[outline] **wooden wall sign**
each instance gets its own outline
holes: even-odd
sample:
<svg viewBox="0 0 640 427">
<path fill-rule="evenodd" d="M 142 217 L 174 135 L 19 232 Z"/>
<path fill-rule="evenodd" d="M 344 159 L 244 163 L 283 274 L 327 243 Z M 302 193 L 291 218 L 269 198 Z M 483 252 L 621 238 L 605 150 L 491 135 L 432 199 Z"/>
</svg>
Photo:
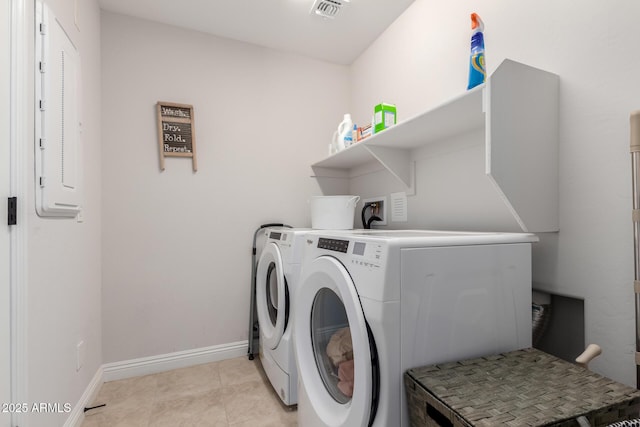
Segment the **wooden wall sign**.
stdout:
<svg viewBox="0 0 640 427">
<path fill-rule="evenodd" d="M 192 157 L 193 170 L 197 172 L 196 143 L 194 129 L 194 121 L 193 106 L 190 105 L 166 102 L 157 102 L 157 113 L 158 133 L 160 152 L 160 169 L 165 170 L 165 157 Z"/>
</svg>

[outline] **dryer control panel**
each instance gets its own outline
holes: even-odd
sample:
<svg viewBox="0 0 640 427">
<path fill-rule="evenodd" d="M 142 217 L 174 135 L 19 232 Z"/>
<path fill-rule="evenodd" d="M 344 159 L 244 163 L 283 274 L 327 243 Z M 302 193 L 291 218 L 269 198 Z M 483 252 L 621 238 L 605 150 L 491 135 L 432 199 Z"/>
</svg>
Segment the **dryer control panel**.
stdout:
<svg viewBox="0 0 640 427">
<path fill-rule="evenodd" d="M 352 264 L 362 265 L 366 267 L 380 267 L 383 255 L 383 249 L 382 245 L 378 243 L 368 242 L 354 241 L 352 253 L 354 255 L 351 260 Z"/>
<path fill-rule="evenodd" d="M 339 252 L 343 253 L 347 253 L 348 249 L 349 241 L 347 240 L 336 239 L 324 238 L 319 238 L 317 247 L 321 249 L 325 249 Z"/>
<path fill-rule="evenodd" d="M 371 242 L 353 241 L 339 239 L 325 238 L 319 238 L 317 248 L 329 250 L 345 254 L 351 254 L 350 263 L 354 265 L 359 265 L 367 267 L 380 267 L 383 255 L 383 249 L 381 244 Z M 354 244 L 350 248 L 351 241 Z"/>
</svg>

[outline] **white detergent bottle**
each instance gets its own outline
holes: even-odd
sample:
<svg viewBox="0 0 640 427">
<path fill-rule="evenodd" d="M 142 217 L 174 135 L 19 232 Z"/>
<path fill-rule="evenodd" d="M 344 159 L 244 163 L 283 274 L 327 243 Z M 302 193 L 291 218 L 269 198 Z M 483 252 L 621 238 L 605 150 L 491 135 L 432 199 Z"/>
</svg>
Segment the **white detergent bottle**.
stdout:
<svg viewBox="0 0 640 427">
<path fill-rule="evenodd" d="M 337 131 L 333 135 L 333 143 L 335 147 L 336 151 L 340 151 L 347 147 L 351 145 L 352 141 L 352 133 L 353 123 L 350 114 L 345 114 L 343 121 L 339 125 Z"/>
</svg>

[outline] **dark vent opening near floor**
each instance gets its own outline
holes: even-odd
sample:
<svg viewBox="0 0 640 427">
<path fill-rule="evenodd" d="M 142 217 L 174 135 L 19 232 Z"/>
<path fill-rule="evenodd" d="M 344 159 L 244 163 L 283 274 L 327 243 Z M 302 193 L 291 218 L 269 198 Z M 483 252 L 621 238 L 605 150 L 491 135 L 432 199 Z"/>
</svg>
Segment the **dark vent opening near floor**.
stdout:
<svg viewBox="0 0 640 427">
<path fill-rule="evenodd" d="M 571 297 L 549 294 L 550 298 L 548 318 L 543 332 L 534 344 L 535 348 L 570 362 L 574 362 L 576 357 L 582 353 L 586 347 L 585 336 L 584 300 Z"/>
</svg>

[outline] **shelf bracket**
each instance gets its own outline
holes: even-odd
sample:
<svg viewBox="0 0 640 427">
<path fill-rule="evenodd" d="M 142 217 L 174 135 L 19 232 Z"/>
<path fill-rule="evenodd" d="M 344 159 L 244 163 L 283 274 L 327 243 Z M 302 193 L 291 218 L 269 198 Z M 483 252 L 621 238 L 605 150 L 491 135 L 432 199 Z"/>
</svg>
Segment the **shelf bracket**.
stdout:
<svg viewBox="0 0 640 427">
<path fill-rule="evenodd" d="M 391 174 L 408 188 L 412 188 L 412 180 L 410 156 L 409 150 L 400 150 L 398 149 L 372 145 L 366 147 L 373 157 L 385 167 Z"/>
</svg>

